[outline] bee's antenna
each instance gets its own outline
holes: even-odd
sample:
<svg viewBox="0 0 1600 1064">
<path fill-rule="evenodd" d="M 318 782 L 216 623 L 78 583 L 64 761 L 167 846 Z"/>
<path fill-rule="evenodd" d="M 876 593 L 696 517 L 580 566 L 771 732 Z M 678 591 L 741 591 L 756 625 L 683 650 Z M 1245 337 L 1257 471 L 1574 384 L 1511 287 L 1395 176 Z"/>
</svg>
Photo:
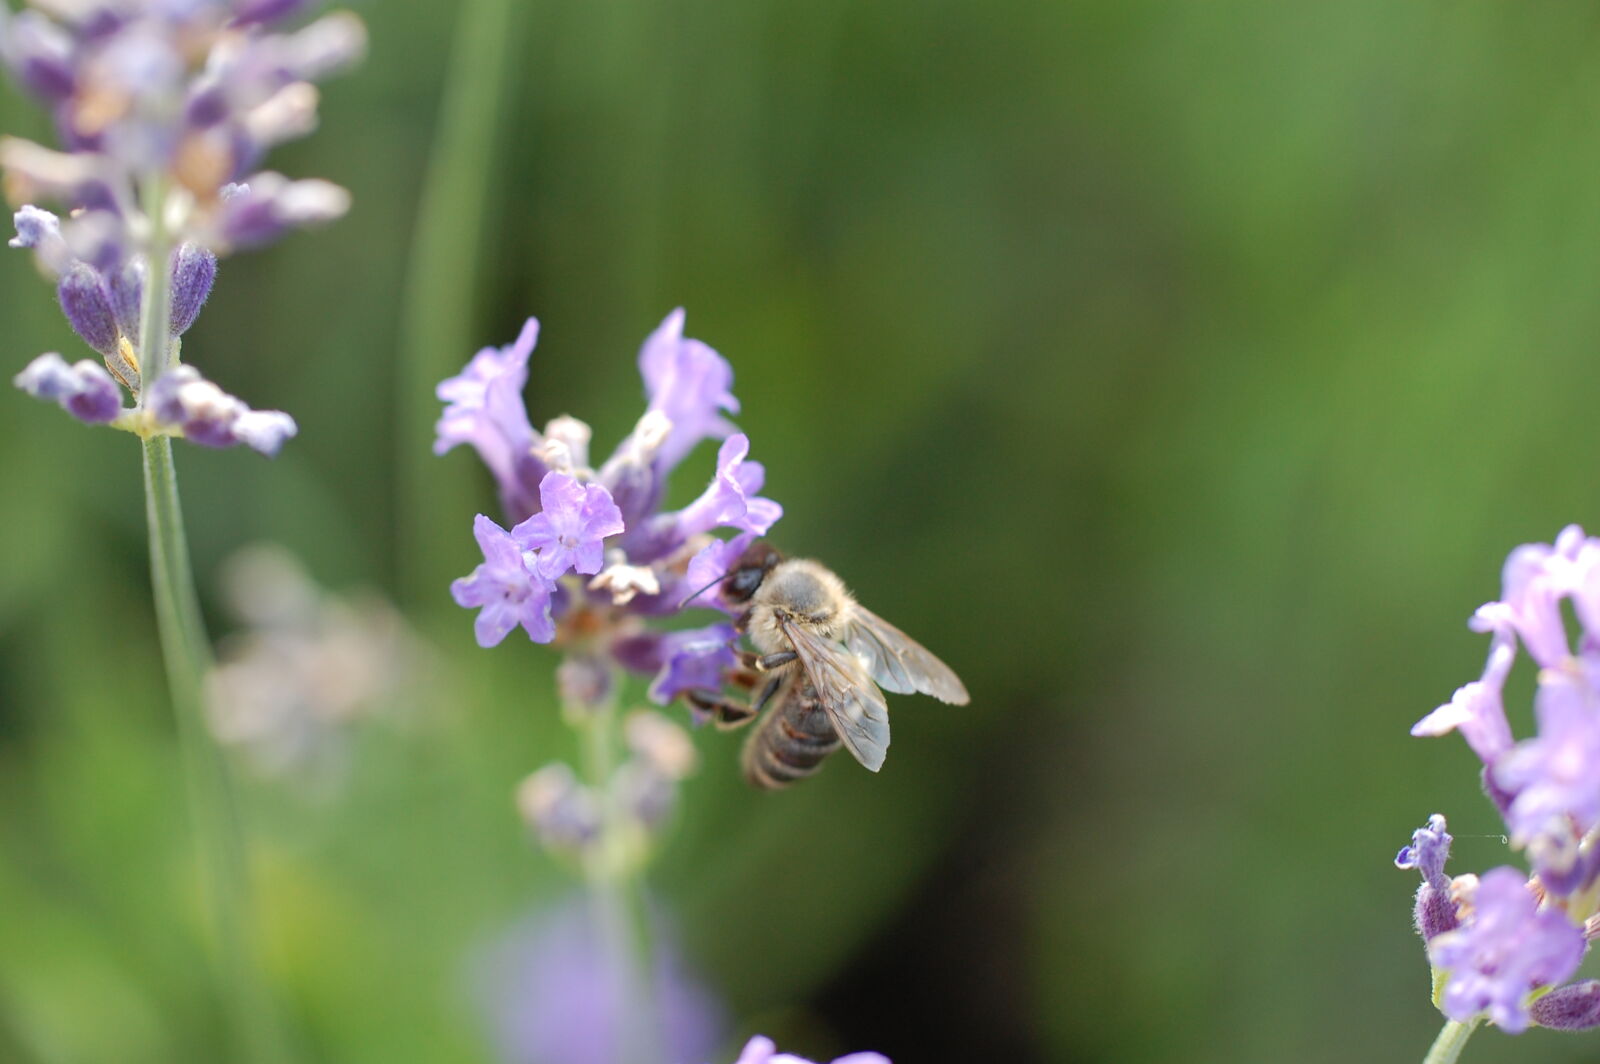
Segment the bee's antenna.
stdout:
<svg viewBox="0 0 1600 1064">
<path fill-rule="evenodd" d="M 695 599 L 726 579 L 733 571 L 733 569 L 729 569 L 722 574 L 687 598 L 682 602 L 681 606 L 685 607 Z"/>
</svg>

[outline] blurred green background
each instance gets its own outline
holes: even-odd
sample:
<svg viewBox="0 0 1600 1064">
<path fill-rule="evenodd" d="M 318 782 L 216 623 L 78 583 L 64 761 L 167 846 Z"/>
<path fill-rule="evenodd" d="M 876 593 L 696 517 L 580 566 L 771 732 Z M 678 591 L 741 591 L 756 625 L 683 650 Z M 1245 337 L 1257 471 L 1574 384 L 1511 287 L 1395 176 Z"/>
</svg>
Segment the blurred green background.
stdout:
<svg viewBox="0 0 1600 1064">
<path fill-rule="evenodd" d="M 1464 743 L 1408 739 L 1408 725 L 1478 673 L 1486 646 L 1463 622 L 1497 587 L 1504 553 L 1576 521 L 1599 526 L 1600 8 L 1592 4 L 813 0 L 371 3 L 369 63 L 325 89 L 322 131 L 273 155 L 274 167 L 347 185 L 357 206 L 342 223 L 227 262 L 185 355 L 253 405 L 291 410 L 303 432 L 276 462 L 185 447 L 178 456 L 195 560 L 218 635 L 217 566 L 247 541 L 281 541 L 330 587 L 386 589 L 437 648 L 446 684 L 416 729 L 363 728 L 347 785 L 332 798 L 265 783 L 247 791 L 272 976 L 308 1062 L 491 1061 L 463 976 L 469 953 L 567 882 L 524 838 L 509 797 L 520 776 L 571 748 L 550 696 L 553 654 L 518 640 L 480 652 L 446 585 L 475 564 L 470 517 L 495 505 L 487 475 L 467 453 L 431 457 L 432 383 L 536 313 L 544 325 L 527 399 L 537 423 L 567 411 L 591 421 L 602 456 L 642 410 L 636 345 L 672 306 L 735 366 L 744 426 L 787 513 L 774 540 L 832 564 L 870 605 L 945 656 L 974 692 L 970 709 L 895 698 L 895 751 L 880 778 L 842 762 L 790 794 L 755 795 L 737 780 L 734 736 L 698 735 L 704 762 L 653 882 L 694 961 L 739 1019 L 734 1037 L 763 1029 L 810 1053 L 873 1047 L 897 1060 L 1274 1062 L 1420 1059 L 1438 1026 L 1394 851 L 1435 810 L 1458 832 L 1455 872 L 1510 862 Z M 219 1059 L 174 743 L 148 601 L 137 447 L 12 392 L 0 427 L 0 1060 L 40 1064 Z M 83 356 L 25 254 L 0 255 L 8 374 L 47 348 Z M 1476 1037 L 1467 1060 L 1580 1059 L 1594 1041 L 1539 1032 Z M 42 118 L 9 85 L 0 96 L 0 129 L 44 137 Z M 710 467 L 701 454 L 675 485 L 687 497 Z"/>
</svg>

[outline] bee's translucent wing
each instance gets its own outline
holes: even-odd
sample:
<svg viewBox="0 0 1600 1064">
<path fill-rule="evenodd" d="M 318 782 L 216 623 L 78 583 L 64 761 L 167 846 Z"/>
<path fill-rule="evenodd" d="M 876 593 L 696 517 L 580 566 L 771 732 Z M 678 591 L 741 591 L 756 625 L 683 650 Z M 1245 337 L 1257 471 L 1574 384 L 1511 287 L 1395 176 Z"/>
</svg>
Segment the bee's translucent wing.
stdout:
<svg viewBox="0 0 1600 1064">
<path fill-rule="evenodd" d="M 881 770 L 890 740 L 887 704 L 859 658 L 838 644 L 821 638 L 793 623 L 779 622 L 795 651 L 818 700 L 843 743 L 863 766 L 874 772 Z"/>
<path fill-rule="evenodd" d="M 855 620 L 846 634 L 846 646 L 864 661 L 875 680 L 884 688 L 896 693 L 923 693 L 953 704 L 967 704 L 970 696 L 960 680 L 949 667 L 910 637 L 869 610 L 855 605 Z"/>
</svg>

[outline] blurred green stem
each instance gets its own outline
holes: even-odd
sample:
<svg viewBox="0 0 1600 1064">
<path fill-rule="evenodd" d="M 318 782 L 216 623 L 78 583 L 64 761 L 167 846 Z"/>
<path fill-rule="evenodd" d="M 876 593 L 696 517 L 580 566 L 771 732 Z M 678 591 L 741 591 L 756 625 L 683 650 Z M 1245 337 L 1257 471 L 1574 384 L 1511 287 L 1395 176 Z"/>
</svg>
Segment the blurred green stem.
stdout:
<svg viewBox="0 0 1600 1064">
<path fill-rule="evenodd" d="M 600 803 L 600 834 L 583 865 L 597 928 L 607 959 L 606 967 L 615 980 L 620 1015 L 618 1064 L 654 1064 L 663 1059 L 652 979 L 648 916 L 645 908 L 642 878 L 628 819 L 613 781 L 616 765 L 617 712 L 614 698 L 601 706 L 568 707 L 566 717 L 580 732 L 585 777 Z"/>
<path fill-rule="evenodd" d="M 1423 1064 L 1454 1064 L 1458 1059 L 1467 1041 L 1481 1021 L 1481 1017 L 1477 1017 L 1465 1022 L 1450 1020 L 1444 1025 L 1424 1060 Z"/>
<path fill-rule="evenodd" d="M 396 574 L 397 585 L 407 602 L 444 604 L 453 568 L 471 552 L 471 517 L 480 506 L 480 481 L 432 454 L 433 425 L 441 409 L 433 393 L 438 381 L 457 372 L 481 343 L 474 344 L 472 320 L 480 285 L 484 230 L 506 82 L 516 73 L 509 56 L 519 42 L 514 19 L 523 5 L 507 0 L 466 0 L 460 7 L 453 46 L 416 219 L 406 281 L 398 383 Z"/>
<path fill-rule="evenodd" d="M 176 717 L 189 805 L 204 874 L 203 888 L 220 956 L 218 973 L 241 1060 L 259 1064 L 283 1061 L 272 1011 L 253 955 L 247 919 L 249 900 L 247 857 L 226 762 L 205 724 L 202 686 L 211 658 L 190 565 L 170 438 L 159 434 L 143 440 L 143 462 L 154 596 L 160 641 Z M 164 224 L 165 183 L 155 179 L 146 184 L 146 211 L 152 222 L 141 311 L 141 377 L 144 391 L 170 367 L 170 288 L 167 264 L 172 244 Z"/>
</svg>

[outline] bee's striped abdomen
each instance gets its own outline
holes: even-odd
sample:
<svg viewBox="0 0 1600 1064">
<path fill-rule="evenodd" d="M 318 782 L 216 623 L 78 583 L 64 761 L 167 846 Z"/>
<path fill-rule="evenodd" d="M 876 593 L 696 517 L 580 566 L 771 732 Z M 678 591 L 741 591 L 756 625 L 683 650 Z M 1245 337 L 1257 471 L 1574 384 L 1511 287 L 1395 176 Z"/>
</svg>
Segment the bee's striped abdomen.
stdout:
<svg viewBox="0 0 1600 1064">
<path fill-rule="evenodd" d="M 814 774 L 824 759 L 840 747 L 840 740 L 826 713 L 817 703 L 809 683 L 797 678 L 778 695 L 775 703 L 746 742 L 742 759 L 745 778 L 751 785 L 766 789 L 778 789 Z"/>
</svg>

